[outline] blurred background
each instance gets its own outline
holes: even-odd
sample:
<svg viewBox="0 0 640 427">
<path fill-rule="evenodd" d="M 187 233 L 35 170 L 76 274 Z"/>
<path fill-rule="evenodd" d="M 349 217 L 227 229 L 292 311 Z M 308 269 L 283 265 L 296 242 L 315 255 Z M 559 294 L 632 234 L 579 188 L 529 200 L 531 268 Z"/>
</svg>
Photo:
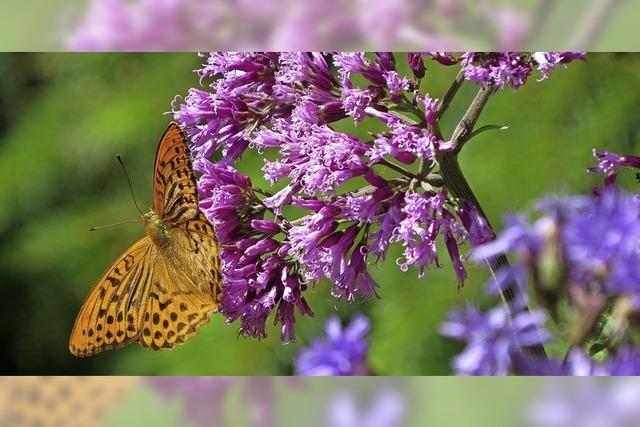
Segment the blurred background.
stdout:
<svg viewBox="0 0 640 427">
<path fill-rule="evenodd" d="M 525 427 L 631 427 L 640 424 L 640 379 L 572 378 L 557 379 L 529 378 L 458 378 L 454 381 L 444 377 L 428 378 L 306 378 L 293 380 L 285 378 L 195 377 L 149 378 L 129 377 L 14 377 L 0 381 L 0 422 L 9 427 L 52 427 L 60 425 L 67 427 L 124 427 L 146 425 L 161 427 L 222 427 L 230 425 L 240 427 L 413 427 L 424 426 Z"/>
<path fill-rule="evenodd" d="M 75 316 L 96 279 L 126 247 L 144 234 L 141 226 L 135 223 L 89 233 L 88 227 L 137 218 L 124 176 L 114 156 L 123 156 L 140 202 L 151 203 L 151 169 L 157 142 L 168 122 L 171 100 L 199 82 L 192 71 L 200 66 L 200 59 L 193 53 L 158 54 L 0 54 L 0 320 L 0 365 L 4 374 L 267 375 L 292 374 L 292 362 L 300 349 L 320 334 L 326 319 L 336 313 L 346 320 L 356 311 L 365 313 L 372 320 L 370 363 L 375 375 L 430 375 L 450 373 L 449 360 L 462 349 L 458 344 L 438 336 L 437 329 L 449 308 L 471 300 L 485 307 L 495 303 L 481 297 L 487 272 L 473 268 L 466 286 L 457 293 L 455 277 L 448 263 L 419 280 L 414 270 L 404 274 L 395 266 L 398 250 L 371 272 L 381 287 L 381 299 L 359 304 L 338 303 L 330 296 L 328 283 L 321 283 L 307 293 L 317 317 L 298 320 L 298 342 L 283 345 L 275 328 L 268 329 L 269 338 L 259 341 L 236 336 L 237 325 L 227 325 L 219 314 L 184 346 L 170 352 L 152 353 L 136 345 L 84 359 L 73 358 L 66 347 Z M 493 223 L 500 229 L 502 213 L 526 209 L 534 199 L 553 193 L 587 192 L 596 181 L 585 173 L 594 147 L 624 153 L 640 153 L 640 56 L 633 54 L 589 54 L 587 63 L 575 63 L 540 83 L 533 81 L 516 92 L 502 90 L 490 102 L 478 124 L 510 125 L 509 131 L 483 133 L 467 145 L 461 157 L 462 167 Z M 441 98 L 458 69 L 432 65 L 422 88 Z M 448 135 L 478 89 L 467 82 L 443 120 Z M 243 162 L 244 171 L 260 182 L 262 160 L 249 151 Z M 566 350 L 561 341 L 551 352 L 561 354 Z M 399 54 L 398 63 L 405 64 L 404 56 Z"/>
<path fill-rule="evenodd" d="M 591 50 L 634 51 L 640 47 L 637 37 L 628 37 L 635 32 L 640 3 L 628 0 L 483 0 L 479 1 L 451 0 L 334 0 L 322 2 L 287 0 L 161 0 L 65 0 L 54 2 L 46 0 L 5 0 L 0 18 L 0 49 L 14 51 L 73 50 L 87 51 L 262 50 L 530 50 Z"/>
</svg>

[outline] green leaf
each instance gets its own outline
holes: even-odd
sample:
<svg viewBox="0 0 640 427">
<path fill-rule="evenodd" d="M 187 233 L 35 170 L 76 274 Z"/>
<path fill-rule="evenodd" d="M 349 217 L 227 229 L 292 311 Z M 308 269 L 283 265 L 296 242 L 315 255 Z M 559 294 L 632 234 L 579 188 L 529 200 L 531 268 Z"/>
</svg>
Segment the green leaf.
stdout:
<svg viewBox="0 0 640 427">
<path fill-rule="evenodd" d="M 509 126 L 505 125 L 485 125 L 473 131 L 469 136 L 467 140 L 467 141 L 480 134 L 487 131 L 494 130 L 506 130 L 510 128 Z"/>
</svg>

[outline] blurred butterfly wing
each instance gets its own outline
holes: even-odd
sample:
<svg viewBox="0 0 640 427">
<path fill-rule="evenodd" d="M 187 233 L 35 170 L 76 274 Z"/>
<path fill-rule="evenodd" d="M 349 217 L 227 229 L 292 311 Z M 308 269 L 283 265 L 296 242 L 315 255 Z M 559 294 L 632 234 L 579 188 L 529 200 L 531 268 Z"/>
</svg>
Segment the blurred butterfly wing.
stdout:
<svg viewBox="0 0 640 427">
<path fill-rule="evenodd" d="M 137 339 L 140 332 L 139 328 L 145 295 L 148 291 L 146 287 L 152 272 L 156 249 L 150 239 L 145 237 L 130 247 L 103 275 L 97 282 L 86 299 L 78 315 L 71 335 L 69 347 L 71 352 L 75 355 L 81 357 L 89 356 L 105 350 L 121 347 Z"/>
<path fill-rule="evenodd" d="M 185 342 L 196 333 L 199 328 L 208 322 L 212 313 L 216 311 L 217 304 L 210 290 L 206 288 L 202 289 L 189 278 L 186 273 L 176 268 L 173 264 L 158 257 L 150 283 L 150 289 L 144 310 L 143 320 L 139 342 L 143 346 L 153 350 L 170 349 Z"/>
<path fill-rule="evenodd" d="M 197 192 L 196 178 L 192 168 L 188 139 L 182 130 L 177 124 L 172 122 L 165 131 L 160 141 L 156 155 L 154 171 L 154 209 L 161 219 L 171 224 L 175 224 L 195 218 L 199 212 Z"/>
<path fill-rule="evenodd" d="M 112 410 L 125 399 L 138 380 L 134 377 L 33 376 L 24 377 L 5 377 L 0 383 L 0 427 L 26 427 L 30 426 L 49 427 L 81 427 L 102 426 Z"/>
</svg>

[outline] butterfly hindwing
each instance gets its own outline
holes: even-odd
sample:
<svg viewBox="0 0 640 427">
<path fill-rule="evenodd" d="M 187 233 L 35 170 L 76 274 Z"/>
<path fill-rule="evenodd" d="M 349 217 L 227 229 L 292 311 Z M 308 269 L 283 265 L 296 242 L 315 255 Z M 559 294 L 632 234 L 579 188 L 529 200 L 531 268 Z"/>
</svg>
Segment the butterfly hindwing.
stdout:
<svg viewBox="0 0 640 427">
<path fill-rule="evenodd" d="M 83 305 L 72 334 L 70 346 L 72 353 L 78 356 L 88 356 L 110 349 L 118 348 L 137 340 L 145 347 L 156 350 L 172 348 L 184 342 L 195 333 L 199 327 L 207 323 L 212 313 L 216 311 L 217 305 L 212 289 L 207 287 L 209 282 L 205 280 L 206 286 L 199 287 L 182 271 L 171 262 L 163 259 L 145 237 L 135 245 L 108 270 L 98 282 Z"/>
<path fill-rule="evenodd" d="M 197 285 L 182 271 L 176 268 L 169 262 L 159 259 L 154 269 L 154 276 L 151 280 L 149 293 L 147 298 L 141 327 L 140 344 L 148 348 L 156 350 L 173 348 L 178 344 L 184 343 L 187 339 L 196 333 L 199 327 L 207 323 L 211 315 L 217 308 L 216 302 L 210 289 L 202 289 Z"/>
<path fill-rule="evenodd" d="M 221 265 L 218 245 L 216 240 L 213 226 L 207 221 L 203 214 L 199 212 L 195 218 L 177 226 L 183 232 L 177 234 L 176 238 L 180 240 L 184 240 L 183 246 L 188 248 L 188 254 L 190 255 L 193 268 L 192 274 L 200 280 L 201 286 L 207 286 L 203 291 L 213 292 L 216 300 L 217 301 L 221 291 L 222 278 L 221 273 Z"/>
<path fill-rule="evenodd" d="M 83 304 L 74 326 L 69 345 L 71 351 L 74 355 L 84 357 L 109 349 L 121 347 L 138 338 L 142 303 L 145 299 L 145 278 L 151 274 L 151 259 L 154 249 L 151 240 L 145 237 L 129 248 L 103 275 L 97 282 Z"/>
<path fill-rule="evenodd" d="M 154 198 L 155 212 L 165 221 L 172 224 L 179 223 L 195 217 L 199 213 L 197 191 L 196 178 L 192 168 L 188 141 L 185 134 L 176 123 L 171 123 L 164 133 L 157 149 L 154 171 Z"/>
</svg>

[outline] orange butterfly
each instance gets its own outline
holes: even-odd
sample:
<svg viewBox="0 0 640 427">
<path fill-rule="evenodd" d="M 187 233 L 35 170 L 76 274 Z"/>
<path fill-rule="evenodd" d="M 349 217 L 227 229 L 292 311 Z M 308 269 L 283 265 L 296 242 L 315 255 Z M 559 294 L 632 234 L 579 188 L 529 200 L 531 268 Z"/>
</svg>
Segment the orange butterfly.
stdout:
<svg viewBox="0 0 640 427">
<path fill-rule="evenodd" d="M 161 138 L 156 155 L 154 173 L 154 208 L 141 216 L 147 235 L 129 248 L 100 278 L 83 304 L 72 331 L 69 347 L 73 354 L 80 357 L 88 356 L 110 349 L 119 348 L 137 340 L 144 347 L 155 350 L 172 348 L 194 335 L 200 326 L 204 325 L 218 308 L 221 282 L 219 252 L 213 228 L 199 210 L 195 175 L 193 171 L 186 136 L 177 124 L 171 123 Z"/>
</svg>

